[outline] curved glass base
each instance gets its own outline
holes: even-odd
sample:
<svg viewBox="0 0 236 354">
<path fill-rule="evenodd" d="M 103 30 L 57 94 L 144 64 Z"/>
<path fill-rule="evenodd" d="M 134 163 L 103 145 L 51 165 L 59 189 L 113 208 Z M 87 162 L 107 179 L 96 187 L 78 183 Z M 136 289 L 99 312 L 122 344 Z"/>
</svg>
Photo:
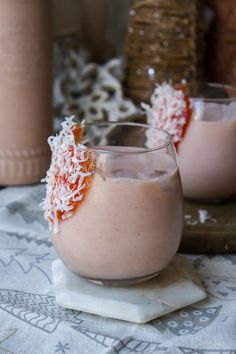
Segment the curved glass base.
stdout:
<svg viewBox="0 0 236 354">
<path fill-rule="evenodd" d="M 93 279 L 85 277 L 82 277 L 85 279 L 95 284 L 100 285 L 111 287 L 123 287 L 138 284 L 146 281 L 152 278 L 153 278 L 159 274 L 159 272 L 149 275 L 135 278 L 125 279 L 106 280 L 104 279 Z"/>
</svg>

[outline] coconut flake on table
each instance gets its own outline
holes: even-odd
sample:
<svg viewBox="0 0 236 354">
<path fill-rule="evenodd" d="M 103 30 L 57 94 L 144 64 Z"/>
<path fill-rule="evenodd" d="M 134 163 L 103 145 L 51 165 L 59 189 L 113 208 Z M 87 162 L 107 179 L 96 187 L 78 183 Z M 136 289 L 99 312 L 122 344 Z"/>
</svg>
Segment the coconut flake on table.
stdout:
<svg viewBox="0 0 236 354">
<path fill-rule="evenodd" d="M 185 215 L 185 219 L 188 226 L 189 225 L 193 226 L 198 224 L 198 221 L 197 220 L 193 220 L 193 216 L 191 215 Z"/>
<path fill-rule="evenodd" d="M 208 221 L 211 222 L 216 223 L 217 220 L 212 216 L 210 215 L 206 209 L 198 209 L 198 219 L 196 220 L 192 215 L 188 214 L 185 215 L 185 219 L 188 226 L 189 225 L 194 226 L 200 223 L 200 224 L 204 224 Z"/>
<path fill-rule="evenodd" d="M 207 210 L 203 209 L 199 209 L 198 212 L 199 216 L 199 220 L 201 224 L 205 224 L 207 222 L 205 221 L 210 221 L 215 223 L 216 221 L 216 219 L 211 216 L 208 212 Z"/>
<path fill-rule="evenodd" d="M 58 214 L 60 213 L 62 219 L 65 219 L 71 216 L 75 203 L 79 202 L 83 199 L 86 186 L 86 177 L 92 176 L 94 171 L 91 170 L 83 171 L 84 165 L 90 158 L 95 167 L 95 156 L 93 156 L 91 150 L 85 146 L 75 141 L 75 137 L 73 132 L 73 128 L 76 124 L 73 116 L 68 118 L 61 124 L 62 129 L 58 135 L 49 137 L 48 142 L 52 151 L 51 164 L 46 176 L 41 182 L 46 182 L 46 197 L 41 204 L 42 208 L 44 211 L 44 216 L 49 222 L 50 229 L 52 229 L 55 233 L 59 231 L 59 219 Z"/>
</svg>

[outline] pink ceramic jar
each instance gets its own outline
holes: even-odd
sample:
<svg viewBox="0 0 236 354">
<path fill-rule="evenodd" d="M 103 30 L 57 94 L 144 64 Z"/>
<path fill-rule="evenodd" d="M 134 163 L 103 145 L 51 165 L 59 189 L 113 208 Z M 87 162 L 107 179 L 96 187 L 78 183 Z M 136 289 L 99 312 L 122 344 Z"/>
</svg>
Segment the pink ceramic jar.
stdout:
<svg viewBox="0 0 236 354">
<path fill-rule="evenodd" d="M 52 50 L 51 29 L 51 0 L 0 0 L 0 7 L 0 120 L 1 124 L 0 135 L 0 185 L 15 185 L 38 182 L 44 175 L 49 163 L 50 154 L 47 145 L 47 136 L 51 133 L 52 117 L 52 102 L 51 91 L 52 75 L 51 54 Z"/>
</svg>

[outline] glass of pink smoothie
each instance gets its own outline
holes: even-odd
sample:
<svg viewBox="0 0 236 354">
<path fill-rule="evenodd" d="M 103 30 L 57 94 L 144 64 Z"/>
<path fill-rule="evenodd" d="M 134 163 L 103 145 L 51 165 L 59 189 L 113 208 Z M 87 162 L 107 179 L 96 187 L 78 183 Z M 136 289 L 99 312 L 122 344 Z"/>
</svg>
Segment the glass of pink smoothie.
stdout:
<svg viewBox="0 0 236 354">
<path fill-rule="evenodd" d="M 99 124 L 85 124 L 84 129 L 85 139 L 81 146 L 82 149 L 89 149 L 95 157 L 95 168 L 85 197 L 80 201 L 80 205 L 67 218 L 60 220 L 57 231 L 52 233 L 52 239 L 54 247 L 58 255 L 68 268 L 82 277 L 94 282 L 111 286 L 137 283 L 155 276 L 165 268 L 174 256 L 180 244 L 183 224 L 183 210 L 182 191 L 175 149 L 170 135 L 162 129 L 154 128 L 144 124 L 128 123 L 101 123 Z M 155 144 L 146 146 L 146 137 L 153 128 L 156 132 Z M 100 139 L 91 139 L 94 131 L 100 130 Z"/>
<path fill-rule="evenodd" d="M 193 104 L 193 117 L 184 137 L 178 148 L 178 155 L 180 163 L 180 170 L 183 187 L 184 196 L 187 198 L 211 201 L 220 201 L 236 194 L 236 88 L 230 86 L 218 84 L 204 84 L 200 86 L 198 95 L 191 99 Z"/>
</svg>

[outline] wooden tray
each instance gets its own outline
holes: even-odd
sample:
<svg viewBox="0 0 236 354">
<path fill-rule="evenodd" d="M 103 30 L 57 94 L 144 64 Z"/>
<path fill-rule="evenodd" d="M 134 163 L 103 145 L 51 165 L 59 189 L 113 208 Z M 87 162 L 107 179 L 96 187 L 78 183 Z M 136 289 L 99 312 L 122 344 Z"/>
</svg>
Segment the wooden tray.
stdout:
<svg viewBox="0 0 236 354">
<path fill-rule="evenodd" d="M 198 220 L 198 224 L 194 225 L 188 225 L 186 219 L 182 240 L 179 251 L 186 253 L 209 253 L 213 254 L 222 253 L 220 254 L 236 252 L 236 198 L 223 203 L 215 204 L 204 204 L 188 202 L 185 202 L 185 215 L 190 215 L 192 216 L 191 220 Z M 208 221 L 204 224 L 200 224 L 198 214 L 198 209 L 204 209 L 208 211 L 209 215 L 216 219 L 216 222 Z"/>
</svg>

